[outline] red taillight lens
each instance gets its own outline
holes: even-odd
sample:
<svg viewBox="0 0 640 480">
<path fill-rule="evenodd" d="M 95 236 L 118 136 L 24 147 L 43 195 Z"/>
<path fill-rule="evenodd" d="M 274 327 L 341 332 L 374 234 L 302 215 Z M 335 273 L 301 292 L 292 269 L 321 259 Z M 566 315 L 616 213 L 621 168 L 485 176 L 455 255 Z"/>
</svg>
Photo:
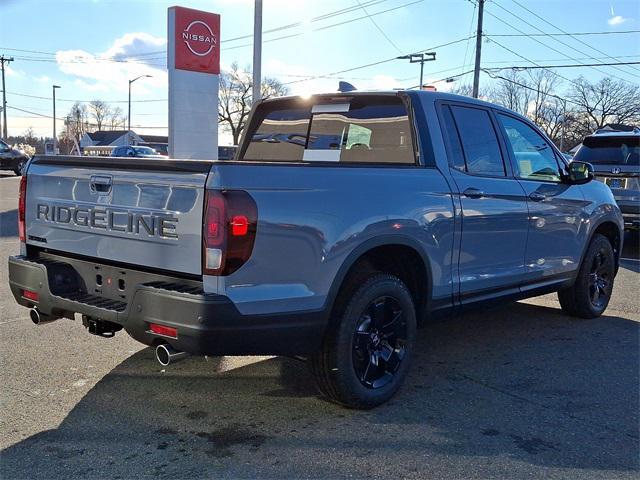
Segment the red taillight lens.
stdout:
<svg viewBox="0 0 640 480">
<path fill-rule="evenodd" d="M 19 192 L 18 209 L 18 228 L 19 238 L 20 242 L 26 242 L 25 225 L 25 213 L 26 191 L 27 178 L 26 175 L 23 175 L 20 180 Z"/>
<path fill-rule="evenodd" d="M 231 232 L 233 236 L 243 236 L 248 234 L 248 230 L 249 224 L 248 218 L 244 215 L 237 215 L 232 218 L 231 223 L 232 228 Z"/>
<path fill-rule="evenodd" d="M 255 239 L 257 223 L 257 206 L 252 197 L 245 191 L 230 190 L 226 191 L 211 190 L 207 191 L 204 216 L 203 241 L 203 273 L 209 275 L 229 275 L 242 266 L 250 257 Z"/>
<path fill-rule="evenodd" d="M 150 331 L 156 334 L 174 338 L 177 338 L 177 329 L 175 328 L 157 324 L 150 324 Z"/>
<path fill-rule="evenodd" d="M 39 295 L 37 292 L 28 290 L 23 290 L 22 294 L 23 298 L 37 302 L 39 299 Z"/>
</svg>

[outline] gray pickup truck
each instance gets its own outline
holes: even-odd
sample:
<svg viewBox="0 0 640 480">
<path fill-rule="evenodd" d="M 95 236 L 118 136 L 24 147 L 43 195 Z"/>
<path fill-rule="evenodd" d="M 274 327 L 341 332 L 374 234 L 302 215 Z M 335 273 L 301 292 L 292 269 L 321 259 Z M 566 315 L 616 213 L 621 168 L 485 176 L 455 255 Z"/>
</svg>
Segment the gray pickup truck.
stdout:
<svg viewBox="0 0 640 480">
<path fill-rule="evenodd" d="M 416 327 L 425 320 L 489 302 L 513 300 L 557 291 L 563 311 L 581 318 L 601 316 L 610 299 L 622 245 L 623 218 L 608 186 L 593 181 L 593 169 L 587 162 L 566 163 L 562 155 L 531 122 L 504 108 L 467 98 L 435 92 L 402 91 L 383 93 L 356 92 L 265 100 L 254 109 L 234 161 L 202 161 L 73 157 L 35 157 L 21 183 L 19 206 L 20 255 L 9 258 L 10 287 L 18 303 L 29 308 L 32 322 L 40 324 L 80 314 L 88 332 L 107 337 L 122 329 L 142 343 L 155 347 L 158 360 L 164 365 L 186 355 L 287 355 L 306 359 L 323 395 L 348 407 L 371 408 L 389 399 L 399 388 L 408 371 L 415 346 Z"/>
</svg>

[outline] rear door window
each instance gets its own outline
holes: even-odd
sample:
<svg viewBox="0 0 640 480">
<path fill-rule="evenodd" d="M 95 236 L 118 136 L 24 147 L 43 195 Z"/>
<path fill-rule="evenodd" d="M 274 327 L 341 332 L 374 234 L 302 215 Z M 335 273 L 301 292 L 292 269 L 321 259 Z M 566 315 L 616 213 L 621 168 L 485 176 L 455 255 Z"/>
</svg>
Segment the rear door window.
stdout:
<svg viewBox="0 0 640 480">
<path fill-rule="evenodd" d="M 466 168 L 467 173 L 491 176 L 506 176 L 505 167 L 495 130 L 488 111 L 478 108 L 453 105 L 451 107 L 464 153 Z"/>
<path fill-rule="evenodd" d="M 316 105 L 303 105 L 300 100 L 296 109 L 289 100 L 264 104 L 265 112 L 257 111 L 258 121 L 253 132 L 249 132 L 250 140 L 241 159 L 252 161 L 316 162 L 412 164 L 416 162 L 409 116 L 405 103 L 398 96 L 358 96 L 323 104 L 321 98 Z"/>
</svg>

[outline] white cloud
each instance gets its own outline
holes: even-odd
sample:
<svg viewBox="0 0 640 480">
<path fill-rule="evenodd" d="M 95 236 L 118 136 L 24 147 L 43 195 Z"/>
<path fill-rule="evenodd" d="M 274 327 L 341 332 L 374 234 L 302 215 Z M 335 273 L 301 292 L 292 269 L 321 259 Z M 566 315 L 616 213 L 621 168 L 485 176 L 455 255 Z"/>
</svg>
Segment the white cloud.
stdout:
<svg viewBox="0 0 640 480">
<path fill-rule="evenodd" d="M 631 19 L 618 15 L 616 15 L 613 7 L 612 5 L 610 6 L 611 16 L 607 22 L 610 26 L 615 26 L 620 25 L 630 20 Z"/>
<path fill-rule="evenodd" d="M 622 24 L 630 20 L 629 19 L 621 16 L 617 15 L 612 17 L 608 20 L 608 24 L 612 26 L 614 26 Z"/>
<path fill-rule="evenodd" d="M 46 84 L 51 82 L 51 78 L 45 75 L 41 75 L 43 76 L 34 77 L 34 79 L 36 82 Z"/>
<path fill-rule="evenodd" d="M 149 92 L 148 87 L 164 88 L 167 84 L 167 76 L 164 63 L 166 55 L 162 52 L 166 45 L 166 39 L 157 37 L 144 33 L 128 33 L 114 41 L 111 47 L 101 54 L 94 54 L 81 50 L 75 50 L 57 51 L 56 58 L 59 68 L 63 73 L 76 77 L 75 84 L 88 91 L 127 91 L 128 87 L 127 80 L 142 75 L 149 75 L 153 76 L 136 84 L 137 93 L 143 95 Z"/>
<path fill-rule="evenodd" d="M 10 67 L 12 66 L 6 65 L 5 68 L 5 72 L 8 77 L 13 77 L 17 78 L 22 77 L 24 76 L 24 72 L 20 70 L 17 70 Z"/>
</svg>

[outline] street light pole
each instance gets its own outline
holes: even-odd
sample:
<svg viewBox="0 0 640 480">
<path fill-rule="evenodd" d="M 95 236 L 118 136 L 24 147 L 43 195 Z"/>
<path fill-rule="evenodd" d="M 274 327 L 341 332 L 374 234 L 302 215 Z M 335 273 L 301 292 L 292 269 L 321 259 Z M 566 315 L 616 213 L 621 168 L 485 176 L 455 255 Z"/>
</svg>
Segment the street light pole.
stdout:
<svg viewBox="0 0 640 480">
<path fill-rule="evenodd" d="M 252 101 L 254 104 L 261 99 L 261 63 L 262 41 L 262 0 L 255 0 L 254 15 L 254 28 L 253 51 L 253 70 Z"/>
<path fill-rule="evenodd" d="M 126 142 L 128 146 L 130 141 L 131 123 L 131 87 L 132 83 L 133 83 L 141 78 L 151 78 L 151 75 L 141 75 L 137 77 L 129 80 L 128 89 L 128 113 L 127 120 L 128 118 Z"/>
<path fill-rule="evenodd" d="M 52 86 L 53 94 L 53 155 L 57 155 L 57 144 L 56 123 L 56 89 L 62 88 L 60 86 L 54 85 Z"/>
<path fill-rule="evenodd" d="M 423 77 L 424 71 L 424 63 L 430 61 L 436 61 L 436 52 L 427 52 L 425 53 L 419 53 L 406 55 L 397 57 L 397 59 L 408 59 L 412 63 L 420 63 L 420 80 L 419 89 L 422 90 L 424 83 Z"/>
</svg>

